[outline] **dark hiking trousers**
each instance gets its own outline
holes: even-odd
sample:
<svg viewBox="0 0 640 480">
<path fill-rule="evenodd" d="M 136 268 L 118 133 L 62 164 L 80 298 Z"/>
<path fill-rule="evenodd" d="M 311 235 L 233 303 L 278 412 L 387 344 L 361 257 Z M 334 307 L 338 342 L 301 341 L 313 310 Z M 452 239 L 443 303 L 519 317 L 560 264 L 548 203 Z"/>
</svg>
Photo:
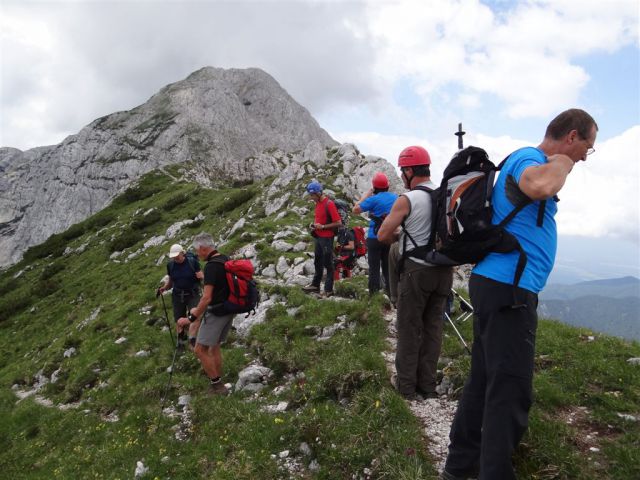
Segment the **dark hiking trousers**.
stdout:
<svg viewBox="0 0 640 480">
<path fill-rule="evenodd" d="M 369 269 L 368 276 L 368 289 L 370 294 L 374 294 L 381 289 L 381 279 L 380 274 L 381 268 L 384 281 L 384 288 L 389 296 L 389 245 L 379 242 L 377 238 L 366 238 L 367 248 L 367 252 Z"/>
<path fill-rule="evenodd" d="M 508 480 L 516 478 L 511 461 L 511 456 L 528 425 L 528 414 L 532 401 L 532 384 L 537 316 L 537 295 L 524 289 L 515 289 L 517 304 L 526 304 L 526 308 L 513 309 L 507 307 L 514 304 L 514 286 L 472 274 L 469 284 L 470 297 L 474 310 L 474 335 L 470 376 L 466 382 L 451 429 L 449 451 L 445 468 L 451 474 L 460 476 L 480 469 L 479 479 L 486 480 L 501 479 Z"/>
<path fill-rule="evenodd" d="M 324 269 L 327 271 L 325 280 L 324 291 L 327 292 L 333 292 L 334 274 L 333 247 L 333 237 L 326 238 L 324 237 L 315 237 L 315 255 L 314 260 L 315 274 L 311 284 L 319 288 L 321 283 Z"/>
<path fill-rule="evenodd" d="M 174 319 L 176 323 L 179 318 L 188 316 L 190 309 L 196 307 L 200 299 L 200 293 L 199 289 L 193 290 L 182 290 L 174 288 L 172 291 L 172 302 Z"/>
<path fill-rule="evenodd" d="M 439 266 L 428 267 L 407 259 L 404 263 L 404 269 L 401 273 L 398 289 L 397 320 L 397 349 L 396 353 L 397 385 L 398 391 L 405 396 L 417 393 L 430 393 L 435 392 L 437 372 L 437 364 L 441 349 L 443 323 L 442 318 L 446 299 L 452 285 L 452 268 Z"/>
</svg>

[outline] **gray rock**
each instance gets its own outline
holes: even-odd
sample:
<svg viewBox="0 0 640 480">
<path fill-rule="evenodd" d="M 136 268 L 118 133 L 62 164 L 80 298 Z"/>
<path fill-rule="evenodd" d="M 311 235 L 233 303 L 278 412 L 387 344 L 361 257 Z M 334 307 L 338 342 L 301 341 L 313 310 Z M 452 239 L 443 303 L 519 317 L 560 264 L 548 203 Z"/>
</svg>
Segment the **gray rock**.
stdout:
<svg viewBox="0 0 640 480">
<path fill-rule="evenodd" d="M 273 296 L 273 297 L 264 299 L 260 302 L 256 311 L 256 312 L 248 316 L 244 315 L 236 315 L 233 321 L 233 325 L 236 329 L 237 334 L 241 337 L 246 337 L 253 326 L 264 322 L 266 318 L 266 314 L 269 309 L 276 304 L 277 297 Z"/>
<path fill-rule="evenodd" d="M 268 278 L 275 278 L 277 274 L 275 266 L 271 264 L 266 267 L 266 268 L 262 270 L 261 275 Z"/>
<path fill-rule="evenodd" d="M 314 261 L 312 260 L 306 260 L 303 266 L 303 271 L 305 275 L 313 275 L 315 274 L 315 270 Z"/>
<path fill-rule="evenodd" d="M 281 210 L 286 204 L 289 199 L 290 195 L 288 192 L 287 194 L 272 200 L 268 202 L 265 208 L 265 215 L 269 216 L 276 212 L 280 212 Z"/>
<path fill-rule="evenodd" d="M 256 248 L 256 244 L 252 243 L 253 244 L 246 245 L 239 250 L 238 250 L 237 254 L 242 257 L 245 258 L 250 258 L 248 259 L 256 258 L 258 253 Z"/>
<path fill-rule="evenodd" d="M 58 368 L 51 374 L 50 381 L 51 384 L 55 384 L 59 380 L 59 376 L 61 372 L 61 370 L 62 369 Z"/>
<path fill-rule="evenodd" d="M 281 275 L 285 274 L 289 269 L 289 265 L 286 258 L 282 256 L 278 258 L 278 262 L 276 266 L 276 272 Z"/>
<path fill-rule="evenodd" d="M 309 284 L 309 278 L 305 276 L 302 276 L 297 274 L 293 274 L 291 275 L 287 275 L 286 278 L 286 285 L 291 286 L 304 286 L 308 284 Z"/>
<path fill-rule="evenodd" d="M 302 442 L 299 446 L 298 450 L 304 455 L 309 457 L 312 456 L 313 452 L 312 452 L 311 448 L 307 442 Z"/>
<path fill-rule="evenodd" d="M 273 240 L 278 240 L 294 235 L 294 232 L 290 230 L 286 230 L 279 232 L 274 235 Z"/>
<path fill-rule="evenodd" d="M 626 361 L 631 365 L 640 365 L 640 358 L 636 357 L 637 358 L 630 358 Z"/>
<path fill-rule="evenodd" d="M 191 400 L 191 396 L 189 395 L 180 395 L 178 399 L 178 405 L 181 406 L 186 406 L 190 404 Z"/>
<path fill-rule="evenodd" d="M 361 269 L 366 272 L 368 272 L 369 268 L 367 259 L 364 257 L 359 257 L 356 262 L 357 267 Z"/>
<path fill-rule="evenodd" d="M 145 103 L 131 110 L 118 112 L 98 119 L 57 145 L 34 148 L 23 152 L 14 148 L 0 148 L 0 168 L 3 172 L 0 188 L 0 224 L 6 226 L 0 239 L 0 262 L 9 265 L 20 258 L 24 250 L 84 219 L 103 208 L 118 194 L 147 172 L 170 165 L 192 161 L 194 167 L 180 173 L 207 186 L 235 180 L 242 181 L 262 180 L 283 170 L 277 153 L 302 151 L 301 161 L 326 162 L 323 147 L 337 145 L 303 107 L 299 105 L 266 73 L 258 69 L 222 69 L 206 67 L 162 89 Z M 292 168 L 291 175 L 297 177 L 300 173 Z"/>
<path fill-rule="evenodd" d="M 76 348 L 72 347 L 68 348 L 70 349 L 65 350 L 64 354 L 63 352 L 63 357 L 65 358 L 69 358 L 76 354 Z"/>
<path fill-rule="evenodd" d="M 271 247 L 278 251 L 288 252 L 289 251 L 293 250 L 293 245 L 283 240 L 276 240 L 272 242 Z"/>
<path fill-rule="evenodd" d="M 165 241 L 166 237 L 162 235 L 158 236 L 155 236 L 146 241 L 143 245 L 144 249 L 147 249 L 151 247 L 160 245 Z"/>
<path fill-rule="evenodd" d="M 260 365 L 250 365 L 238 373 L 238 380 L 235 385 L 235 391 L 240 391 L 245 390 L 248 385 L 253 384 L 260 384 L 266 382 L 273 373 L 272 370 L 267 367 Z"/>
<path fill-rule="evenodd" d="M 617 416 L 622 419 L 628 421 L 633 422 L 637 422 L 638 420 L 638 418 L 636 416 L 628 414 L 625 414 L 617 412 Z"/>
<path fill-rule="evenodd" d="M 135 357 L 143 358 L 148 357 L 150 356 L 150 352 L 145 350 L 140 350 L 142 351 L 138 351 L 135 355 Z"/>
<path fill-rule="evenodd" d="M 235 233 L 240 230 L 244 228 L 246 222 L 246 218 L 242 217 L 235 223 L 227 235 L 227 238 L 230 238 Z"/>
<path fill-rule="evenodd" d="M 305 251 L 307 247 L 307 243 L 303 242 L 297 242 L 293 247 L 293 251 L 296 252 L 300 252 Z"/>
</svg>

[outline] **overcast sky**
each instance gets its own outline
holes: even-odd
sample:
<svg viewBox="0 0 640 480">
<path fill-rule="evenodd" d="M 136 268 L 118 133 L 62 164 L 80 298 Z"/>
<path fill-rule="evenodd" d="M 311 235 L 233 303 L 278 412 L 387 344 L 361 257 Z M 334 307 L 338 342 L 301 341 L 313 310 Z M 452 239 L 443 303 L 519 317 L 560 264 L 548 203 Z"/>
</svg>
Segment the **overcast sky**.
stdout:
<svg viewBox="0 0 640 480">
<path fill-rule="evenodd" d="M 456 148 L 455 130 L 459 121 L 465 122 L 466 142 L 484 146 L 497 161 L 519 146 L 538 144 L 550 119 L 565 108 L 580 107 L 590 112 L 601 127 L 595 153 L 575 168 L 562 192 L 558 222 L 560 234 L 603 238 L 612 236 L 634 245 L 632 265 L 640 264 L 640 93 L 639 0 L 545 0 L 512 2 L 503 0 L 293 1 L 58 1 L 0 0 L 0 145 L 25 149 L 58 142 L 98 117 L 141 104 L 162 87 L 204 66 L 262 68 L 273 76 L 337 141 L 356 143 L 362 152 L 382 156 L 394 163 L 400 150 L 411 143 L 425 145 L 433 155 L 435 180 Z"/>
</svg>

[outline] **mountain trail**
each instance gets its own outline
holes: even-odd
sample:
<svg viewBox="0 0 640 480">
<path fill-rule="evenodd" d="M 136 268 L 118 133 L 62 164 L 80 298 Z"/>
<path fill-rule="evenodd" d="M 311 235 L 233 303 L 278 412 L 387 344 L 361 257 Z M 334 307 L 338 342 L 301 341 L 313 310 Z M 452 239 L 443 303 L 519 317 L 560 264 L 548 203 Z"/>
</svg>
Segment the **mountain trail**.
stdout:
<svg viewBox="0 0 640 480">
<path fill-rule="evenodd" d="M 441 395 L 439 398 L 429 399 L 422 401 L 407 401 L 410 410 L 419 420 L 423 428 L 423 434 L 427 444 L 427 448 L 434 460 L 436 468 L 440 474 L 443 471 L 448 449 L 450 427 L 457 407 L 457 401 L 451 400 L 445 395 Z M 387 325 L 388 334 L 387 341 L 391 349 L 383 353 L 391 380 L 396 377 L 395 360 L 395 352 L 397 343 L 396 320 L 396 309 L 391 308 L 382 312 Z"/>
</svg>

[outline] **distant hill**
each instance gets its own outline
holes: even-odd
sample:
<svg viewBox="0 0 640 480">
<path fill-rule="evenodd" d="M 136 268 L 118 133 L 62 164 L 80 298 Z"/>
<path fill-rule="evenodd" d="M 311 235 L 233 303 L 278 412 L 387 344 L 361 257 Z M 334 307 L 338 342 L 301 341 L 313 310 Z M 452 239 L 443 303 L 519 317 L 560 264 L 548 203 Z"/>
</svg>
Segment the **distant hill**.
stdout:
<svg viewBox="0 0 640 480">
<path fill-rule="evenodd" d="M 541 293 L 538 311 L 541 316 L 549 318 L 555 318 L 571 325 L 585 327 L 598 331 L 625 338 L 640 340 L 640 279 L 630 276 L 626 277 L 582 282 L 571 285 L 551 284 Z"/>
<path fill-rule="evenodd" d="M 547 286 L 540 296 L 541 300 L 569 300 L 585 296 L 596 295 L 611 298 L 619 298 L 633 297 L 640 298 L 640 279 L 632 276 L 625 277 L 581 282 L 569 285 L 557 284 L 551 284 Z"/>
</svg>

